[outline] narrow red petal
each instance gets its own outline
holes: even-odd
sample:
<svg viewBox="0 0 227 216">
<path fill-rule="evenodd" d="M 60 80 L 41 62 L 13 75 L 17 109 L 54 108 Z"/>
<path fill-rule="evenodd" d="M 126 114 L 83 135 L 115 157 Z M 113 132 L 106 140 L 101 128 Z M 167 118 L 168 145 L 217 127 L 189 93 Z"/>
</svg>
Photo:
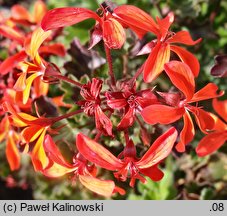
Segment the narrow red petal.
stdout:
<svg viewBox="0 0 227 216">
<path fill-rule="evenodd" d="M 155 165 L 146 169 L 140 169 L 140 173 L 141 173 L 146 176 L 147 176 L 153 181 L 159 181 L 164 177 L 164 173 L 158 168 L 158 165 Z"/>
<path fill-rule="evenodd" d="M 57 106 L 65 107 L 68 108 L 72 108 L 73 106 L 74 105 L 64 102 L 64 95 L 60 95 L 62 96 L 58 96 L 54 97 L 51 99 L 53 103 Z"/>
<path fill-rule="evenodd" d="M 142 10 L 134 6 L 130 5 L 121 5 L 114 9 L 114 11 L 113 16 L 119 19 L 124 23 L 130 27 L 135 27 L 143 30 L 147 32 L 149 31 L 152 32 L 157 35 L 159 34 L 159 31 L 158 26 L 150 15 L 149 15 Z"/>
<path fill-rule="evenodd" d="M 101 180 L 97 178 L 90 176 L 79 175 L 79 179 L 82 184 L 87 188 L 92 191 L 100 195 L 104 196 L 109 197 L 113 194 L 115 187 L 115 183 L 113 181 L 107 180 Z"/>
<path fill-rule="evenodd" d="M 151 146 L 149 149 L 137 163 L 136 161 L 137 166 L 141 169 L 149 168 L 149 167 L 153 166 L 158 163 L 169 155 L 172 149 L 178 135 L 178 134 L 175 128 L 173 127 L 166 132 L 156 139 L 156 140 Z"/>
<path fill-rule="evenodd" d="M 227 122 L 227 100 L 219 101 L 215 98 L 212 103 L 213 106 L 215 110 L 219 115 L 220 116 Z"/>
<path fill-rule="evenodd" d="M 123 45 L 125 41 L 126 37 L 125 32 L 123 27 L 116 19 L 110 18 L 105 21 L 104 22 L 102 27 L 103 29 L 103 39 L 106 45 L 111 49 L 120 49 Z"/>
<path fill-rule="evenodd" d="M 123 166 L 122 165 L 121 161 L 114 156 L 114 155 L 101 145 L 93 140 L 87 137 L 81 133 L 80 133 L 77 135 L 76 144 L 79 151 L 85 158 L 101 167 L 102 167 L 108 170 L 116 170 L 121 168 Z"/>
<path fill-rule="evenodd" d="M 171 11 L 165 18 L 161 19 L 160 20 L 157 16 L 157 22 L 159 26 L 161 34 L 161 36 L 160 40 L 164 40 L 165 39 L 170 27 L 174 20 L 174 15 Z"/>
<path fill-rule="evenodd" d="M 197 77 L 199 73 L 200 69 L 200 65 L 198 60 L 193 54 L 186 50 L 178 46 L 171 45 L 170 48 L 172 51 L 176 53 L 183 62 L 189 66 L 194 76 Z"/>
<path fill-rule="evenodd" d="M 66 55 L 66 50 L 63 44 L 58 43 L 54 43 L 56 44 L 42 46 L 40 47 L 39 52 L 41 54 L 46 54 L 50 55 L 51 54 L 63 57 Z"/>
<path fill-rule="evenodd" d="M 178 61 L 172 61 L 164 65 L 165 69 L 165 70 L 171 81 L 177 88 L 183 92 L 187 100 L 189 100 L 193 97 L 195 89 L 195 85 L 194 76 L 189 66 L 182 62 Z"/>
<path fill-rule="evenodd" d="M 74 172 L 77 168 L 78 167 L 74 167 L 68 168 L 70 167 L 63 166 L 57 163 L 53 162 L 54 163 L 50 163 L 44 170 L 40 170 L 42 174 L 50 178 L 56 178 L 66 175 L 66 174 Z"/>
<path fill-rule="evenodd" d="M 195 117 L 195 119 L 201 131 L 206 134 L 208 131 L 213 130 L 213 129 L 215 125 L 215 120 L 212 115 L 211 113 L 207 112 L 202 109 L 198 108 L 196 108 L 193 112 L 193 113 Z"/>
<path fill-rule="evenodd" d="M 42 23 L 41 21 L 41 26 L 45 31 L 58 28 L 72 25 L 78 23 L 87 19 L 92 18 L 100 22 L 100 19 L 98 15 L 94 12 L 88 9 L 83 8 L 71 7 L 66 7 L 64 8 L 59 8 L 53 9 L 47 12 L 43 18 Z"/>
<path fill-rule="evenodd" d="M 107 105 L 113 109 L 120 109 L 124 108 L 127 104 L 127 102 L 126 98 L 124 98 L 121 92 L 106 92 L 105 97 L 106 95 L 107 101 Z"/>
<path fill-rule="evenodd" d="M 31 158 L 35 171 L 39 171 L 45 169 L 48 165 L 49 161 L 44 149 L 43 145 L 45 133 L 46 133 L 46 129 L 45 131 L 44 129 L 42 133 L 35 144 L 35 146 L 31 153 Z"/>
<path fill-rule="evenodd" d="M 26 51 L 22 51 L 14 55 L 9 57 L 4 61 L 0 64 L 0 73 L 1 75 L 5 75 L 11 71 L 11 70 L 17 66 L 19 62 L 23 61 L 26 57 L 27 56 L 25 52 Z"/>
<path fill-rule="evenodd" d="M 183 117 L 184 121 L 184 126 L 180 134 L 180 140 L 178 144 L 176 146 L 177 151 L 180 152 L 184 152 L 185 150 L 185 146 L 190 143 L 193 139 L 195 134 L 194 126 L 191 118 L 188 112 L 186 111 Z"/>
<path fill-rule="evenodd" d="M 134 121 L 134 115 L 135 109 L 133 108 L 129 108 L 127 112 L 123 117 L 117 127 L 118 130 L 123 130 L 127 128 L 128 128 L 133 125 Z"/>
<path fill-rule="evenodd" d="M 96 127 L 99 131 L 103 132 L 104 135 L 113 136 L 112 131 L 112 123 L 110 119 L 106 116 L 100 107 L 101 106 L 97 106 L 95 109 L 95 119 Z"/>
<path fill-rule="evenodd" d="M 9 26 L 5 25 L 1 24 L 3 25 L 0 25 L 0 35 L 4 35 L 3 36 L 12 40 L 14 40 L 20 44 L 23 45 L 24 39 L 24 35 L 22 33 L 15 29 Z"/>
<path fill-rule="evenodd" d="M 6 145 L 6 156 L 9 164 L 12 171 L 17 170 L 20 166 L 20 156 L 19 151 L 16 145 L 16 143 L 18 140 L 18 139 L 16 135 L 13 131 L 9 131 L 8 137 Z"/>
<path fill-rule="evenodd" d="M 168 39 L 168 42 L 171 43 L 181 43 L 187 45 L 194 45 L 200 42 L 202 39 L 200 38 L 195 41 L 193 41 L 188 31 L 180 31 L 176 33 L 172 38 Z"/>
<path fill-rule="evenodd" d="M 158 77 L 158 76 L 164 69 L 164 64 L 168 62 L 169 62 L 170 56 L 170 48 L 169 44 L 165 43 L 164 44 L 160 43 L 157 43 L 157 44 L 152 50 L 145 63 L 144 70 L 144 81 L 147 82 L 151 82 Z"/>
<path fill-rule="evenodd" d="M 25 48 L 28 55 L 33 59 L 38 58 L 40 62 L 40 57 L 38 55 L 38 51 L 42 43 L 51 35 L 51 31 L 46 31 L 45 33 L 41 27 L 38 27 L 32 34 L 32 35 L 30 43 L 26 44 Z"/>
<path fill-rule="evenodd" d="M 227 130 L 227 124 L 223 121 L 217 116 L 212 113 L 210 113 L 210 114 L 214 120 L 215 122 L 214 128 L 211 130 L 218 131 L 223 131 Z"/>
<path fill-rule="evenodd" d="M 191 102 L 195 102 L 209 99 L 219 97 L 223 95 L 224 93 L 224 91 L 222 91 L 218 94 L 217 92 L 218 88 L 218 86 L 213 83 L 208 83 L 207 85 L 200 90 L 195 93 L 193 97 L 190 101 Z"/>
<path fill-rule="evenodd" d="M 73 166 L 66 161 L 58 148 L 54 142 L 50 135 L 46 135 L 44 141 L 44 148 L 46 153 L 47 151 L 48 155 L 49 159 L 50 159 L 54 162 L 62 166 L 63 167 L 68 168 L 72 168 Z"/>
<path fill-rule="evenodd" d="M 34 20 L 36 23 L 40 23 L 42 19 L 46 13 L 47 11 L 47 7 L 45 3 L 41 0 L 37 0 L 35 3 L 34 8 Z"/>
<path fill-rule="evenodd" d="M 33 126 L 29 126 L 24 129 L 21 133 L 21 135 L 27 143 L 32 142 L 36 139 L 37 139 L 39 135 L 43 132 L 43 127 L 39 125 L 31 125 Z"/>
<path fill-rule="evenodd" d="M 198 156 L 203 157 L 208 155 L 211 154 L 217 150 L 225 143 L 226 143 L 227 139 L 227 134 L 226 130 L 225 132 L 220 131 L 222 132 L 217 132 L 211 133 L 205 136 L 199 143 L 196 149 L 196 152 Z"/>
<path fill-rule="evenodd" d="M 32 20 L 32 18 L 30 14 L 27 9 L 20 5 L 14 5 L 11 9 L 11 15 L 14 20 L 23 20 L 31 22 Z"/>
<path fill-rule="evenodd" d="M 185 109 L 183 108 L 177 108 L 169 106 L 156 104 L 157 105 L 152 105 L 144 108 L 141 113 L 141 115 L 145 122 L 149 124 L 154 124 L 158 123 L 163 124 L 169 124 L 174 122 L 181 118 L 185 112 Z"/>
</svg>

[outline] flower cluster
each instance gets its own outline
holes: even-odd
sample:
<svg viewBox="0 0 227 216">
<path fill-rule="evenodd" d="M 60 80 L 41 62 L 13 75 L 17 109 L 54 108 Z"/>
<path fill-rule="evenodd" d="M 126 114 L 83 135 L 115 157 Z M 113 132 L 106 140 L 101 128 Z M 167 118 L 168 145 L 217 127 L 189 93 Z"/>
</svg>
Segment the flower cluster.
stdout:
<svg viewBox="0 0 227 216">
<path fill-rule="evenodd" d="M 201 39 L 193 40 L 188 31 L 171 32 L 171 26 L 174 21 L 174 15 L 171 11 L 166 17 L 153 19 L 150 15 L 135 6 L 129 5 L 114 6 L 108 2 L 103 2 L 96 12 L 84 8 L 72 7 L 58 8 L 47 11 L 45 4 L 39 0 L 35 4 L 33 14 L 29 13 L 24 7 L 17 5 L 12 8 L 11 16 L 7 18 L 0 14 L 0 33 L 3 37 L 0 44 L 3 49 L 7 47 L 8 57 L 0 63 L 0 80 L 1 96 L 0 103 L 1 107 L 0 114 L 0 141 L 6 141 L 6 154 L 11 170 L 17 170 L 20 166 L 20 156 L 21 152 L 29 154 L 35 170 L 40 172 L 45 176 L 54 178 L 70 174 L 88 189 L 100 195 L 109 196 L 115 193 L 125 194 L 125 190 L 117 186 L 114 180 L 101 179 L 99 172 L 102 168 L 111 172 L 116 180 L 125 182 L 129 178 L 129 186 L 134 187 L 136 179 L 146 184 L 146 177 L 156 181 L 162 180 L 164 174 L 158 166 L 172 151 L 185 152 L 187 146 L 193 141 L 196 131 L 193 120 L 205 136 L 198 144 L 195 150 L 198 156 L 205 156 L 212 153 L 225 143 L 227 139 L 227 115 L 226 110 L 227 102 L 216 99 L 224 94 L 214 83 L 209 83 L 197 92 L 195 81 L 200 71 L 200 64 L 196 57 L 180 45 L 186 45 L 193 46 L 199 43 Z M 96 21 L 91 31 L 88 49 L 95 49 L 96 45 L 102 41 L 105 52 L 109 78 L 105 79 L 91 75 L 90 80 L 86 83 L 73 79 L 61 72 L 61 68 L 51 62 L 51 55 L 64 57 L 66 53 L 65 45 L 57 42 L 58 36 L 62 35 L 62 27 L 76 24 L 90 18 Z M 127 74 L 127 79 L 116 79 L 116 74 L 111 53 L 112 49 L 123 49 L 129 30 L 140 40 L 147 34 L 151 35 L 154 39 L 146 44 L 138 51 L 137 55 L 149 54 L 144 63 L 139 66 L 136 74 Z M 61 121 L 77 115 L 85 115 L 89 120 L 89 128 L 92 124 L 92 134 L 87 131 L 77 133 L 71 162 L 63 155 L 54 139 L 66 125 Z M 53 85 L 59 85 L 60 82 L 67 82 L 80 91 L 80 97 L 73 104 L 65 103 L 63 99 L 64 95 L 53 97 L 47 94 Z M 41 106 L 37 104 L 37 99 L 45 96 L 56 107 L 64 107 L 61 111 L 70 110 L 61 115 L 47 117 L 47 113 L 40 114 Z M 173 86 L 168 92 L 157 91 L 154 85 L 155 81 L 163 71 Z M 151 133 L 147 131 L 145 123 L 154 126 L 158 123 L 163 129 L 163 133 L 155 140 L 151 138 Z M 140 152 L 135 144 L 134 137 L 131 132 L 137 125 L 140 129 L 140 136 L 143 143 L 143 148 Z M 213 99 L 213 107 L 220 117 L 203 109 L 198 102 Z M 114 147 L 106 146 L 102 140 L 119 140 L 123 147 L 121 152 L 113 151 Z M 183 118 L 183 127 L 174 128 Z"/>
</svg>

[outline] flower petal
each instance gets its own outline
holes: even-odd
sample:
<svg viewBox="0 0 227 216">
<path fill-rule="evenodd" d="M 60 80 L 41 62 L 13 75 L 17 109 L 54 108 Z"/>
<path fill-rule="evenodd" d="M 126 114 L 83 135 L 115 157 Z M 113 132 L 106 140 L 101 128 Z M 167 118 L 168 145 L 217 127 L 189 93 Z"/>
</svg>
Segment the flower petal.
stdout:
<svg viewBox="0 0 227 216">
<path fill-rule="evenodd" d="M 23 91 L 26 87 L 26 81 L 27 73 L 23 73 L 25 72 L 21 73 L 16 82 L 16 84 L 15 82 L 13 89 L 14 87 L 15 91 Z"/>
<path fill-rule="evenodd" d="M 31 153 L 31 158 L 35 171 L 39 171 L 45 169 L 49 163 L 49 161 L 44 149 L 43 145 L 45 133 L 46 133 L 46 129 L 45 128 L 39 138 L 35 144 L 34 148 Z"/>
<path fill-rule="evenodd" d="M 144 81 L 147 82 L 151 82 L 158 77 L 158 76 L 164 69 L 164 64 L 168 62 L 169 62 L 170 56 L 170 48 L 169 44 L 165 43 L 164 44 L 160 43 L 157 43 L 157 44 L 152 50 L 145 63 L 144 70 Z"/>
<path fill-rule="evenodd" d="M 66 50 L 63 44 L 59 43 L 56 43 L 54 44 L 42 46 L 40 47 L 39 52 L 41 54 L 46 54 L 50 55 L 50 54 L 59 56 L 64 57 L 66 54 Z"/>
<path fill-rule="evenodd" d="M 64 95 L 60 95 L 62 96 L 58 96 L 51 98 L 52 102 L 57 106 L 65 107 L 68 108 L 72 108 L 73 106 L 74 105 L 64 102 Z"/>
<path fill-rule="evenodd" d="M 227 100 L 219 101 L 215 98 L 212 102 L 213 107 L 214 109 L 219 115 L 220 116 L 227 122 Z"/>
<path fill-rule="evenodd" d="M 193 41 L 188 31 L 183 31 L 185 30 L 177 32 L 174 36 L 171 37 L 173 38 L 168 39 L 168 42 L 171 43 L 179 43 L 187 45 L 194 45 L 200 42 L 202 39 L 200 38 L 195 41 Z"/>
<path fill-rule="evenodd" d="M 217 116 L 212 113 L 210 113 L 210 114 L 214 120 L 215 122 L 214 128 L 211 130 L 218 131 L 223 131 L 227 130 L 227 124 L 223 121 Z"/>
<path fill-rule="evenodd" d="M 12 119 L 12 124 L 17 127 L 22 127 L 27 126 L 30 122 L 31 121 L 36 120 L 37 118 L 25 113 L 18 113 L 16 109 L 9 103 L 5 101 L 6 102 L 2 103 L 3 110 L 6 112 L 8 112 L 12 114 L 10 117 L 11 121 Z"/>
<path fill-rule="evenodd" d="M 26 57 L 27 56 L 25 52 L 26 51 L 22 51 L 18 53 L 9 57 L 0 64 L 0 73 L 1 75 L 5 75 L 11 71 L 11 70 L 17 66 L 19 62 L 23 61 Z"/>
<path fill-rule="evenodd" d="M 43 170 L 41 170 L 42 174 L 46 176 L 51 178 L 55 178 L 60 177 L 64 175 L 72 172 L 76 170 L 74 169 L 77 169 L 77 167 L 73 167 L 71 168 L 64 166 L 61 165 L 57 163 L 53 162 L 54 163 L 50 166 L 49 166 Z"/>
<path fill-rule="evenodd" d="M 0 25 L 0 35 L 4 35 L 3 36 L 12 40 L 14 40 L 18 42 L 19 44 L 23 45 L 24 39 L 24 35 L 20 32 L 9 26 L 5 25 Z"/>
<path fill-rule="evenodd" d="M 145 122 L 149 124 L 154 124 L 158 123 L 163 124 L 169 124 L 174 122 L 181 118 L 185 112 L 185 109 L 183 108 L 175 108 L 170 106 L 155 104 L 157 105 L 152 105 L 144 108 L 141 113 L 141 115 Z"/>
<path fill-rule="evenodd" d="M 61 166 L 65 168 L 65 170 L 67 170 L 73 168 L 73 166 L 66 161 L 58 148 L 54 142 L 51 136 L 50 135 L 46 135 L 44 141 L 44 148 L 46 153 L 47 151 L 48 157 L 48 158 L 54 162 L 55 163 Z"/>
<path fill-rule="evenodd" d="M 182 61 L 189 66 L 194 76 L 197 77 L 199 73 L 200 69 L 200 65 L 198 60 L 193 54 L 186 50 L 178 46 L 171 45 L 170 48 L 170 49 L 178 55 L 181 60 Z"/>
<path fill-rule="evenodd" d="M 150 15 L 146 13 L 142 10 L 134 6 L 130 5 L 123 5 L 116 7 L 114 10 L 113 16 L 121 21 L 130 27 L 136 27 L 136 28 L 144 30 L 146 32 L 150 31 L 154 33 L 155 34 L 159 34 L 159 31 L 158 26 Z"/>
<path fill-rule="evenodd" d="M 47 7 L 43 1 L 41 0 L 37 0 L 34 5 L 34 20 L 36 23 L 40 23 L 42 20 L 42 19 L 46 13 L 47 11 Z"/>
<path fill-rule="evenodd" d="M 160 40 L 165 40 L 166 37 L 168 32 L 169 32 L 169 29 L 174 20 L 174 16 L 173 12 L 170 12 L 165 18 L 161 19 L 160 20 L 157 16 L 156 20 L 157 19 L 158 26 L 159 25 L 161 36 Z"/>
<path fill-rule="evenodd" d="M 100 106 L 97 105 L 96 109 L 95 107 L 95 119 L 96 127 L 99 131 L 103 132 L 104 135 L 113 136 L 112 131 L 112 122 L 110 120 L 104 113 L 100 107 Z"/>
<path fill-rule="evenodd" d="M 38 77 L 34 79 L 33 84 L 34 87 L 33 96 L 37 98 L 41 96 L 46 96 L 48 92 L 49 88 L 49 83 L 44 82 L 42 78 L 44 77 L 42 76 L 38 76 Z"/>
<path fill-rule="evenodd" d="M 137 166 L 141 169 L 149 168 L 149 167 L 153 166 L 158 163 L 169 155 L 172 149 L 178 135 L 178 134 L 175 128 L 173 127 L 172 126 L 169 130 L 156 139 L 156 140 L 151 146 L 149 149 L 137 163 L 136 161 Z"/>
<path fill-rule="evenodd" d="M 101 167 L 102 167 L 108 170 L 116 170 L 121 168 L 122 166 L 122 162 L 114 156 L 114 155 L 101 145 L 93 140 L 87 137 L 81 133 L 80 133 L 77 135 L 76 144 L 79 151 L 85 158 Z"/>
<path fill-rule="evenodd" d="M 123 130 L 127 128 L 128 128 L 133 125 L 134 121 L 134 117 L 135 109 L 133 108 L 129 108 L 127 112 L 123 117 L 117 127 L 118 130 Z"/>
<path fill-rule="evenodd" d="M 199 143 L 196 149 L 196 152 L 199 157 L 203 157 L 213 153 L 214 152 L 220 148 L 227 140 L 227 131 L 223 132 L 222 130 L 221 132 L 217 132 L 211 133 L 205 136 Z"/>
<path fill-rule="evenodd" d="M 194 126 L 191 118 L 187 110 L 183 116 L 184 122 L 184 126 L 180 134 L 180 140 L 178 144 L 177 142 L 176 149 L 179 152 L 184 152 L 185 150 L 185 146 L 193 140 L 195 133 Z"/>
<path fill-rule="evenodd" d="M 212 114 L 203 110 L 199 108 L 196 108 L 193 112 L 193 113 L 195 117 L 195 119 L 200 129 L 203 133 L 207 134 L 207 132 L 213 129 L 215 125 L 215 120 L 212 115 Z"/>
<path fill-rule="evenodd" d="M 39 136 L 43 131 L 43 127 L 38 125 L 34 125 L 32 126 L 26 127 L 21 133 L 21 135 L 27 143 L 32 142 L 39 137 Z"/>
<path fill-rule="evenodd" d="M 208 83 L 207 85 L 195 93 L 193 97 L 190 101 L 191 102 L 195 102 L 209 99 L 219 97 L 223 95 L 224 93 L 224 91 L 222 91 L 218 94 L 216 93 L 218 89 L 218 86 L 213 83 Z"/>
<path fill-rule="evenodd" d="M 158 168 L 158 165 L 155 165 L 146 169 L 140 169 L 140 173 L 141 173 L 146 176 L 148 176 L 151 180 L 155 181 L 159 181 L 164 177 L 164 173 Z"/>
<path fill-rule="evenodd" d="M 18 21 L 26 21 L 31 22 L 32 20 L 32 18 L 30 14 L 26 8 L 20 5 L 14 5 L 11 9 L 11 15 L 13 19 L 13 20 Z"/>
<path fill-rule="evenodd" d="M 59 8 L 53 9 L 47 12 L 43 18 L 42 23 L 41 21 L 41 26 L 43 29 L 45 31 L 58 28 L 72 25 L 83 21 L 87 19 L 92 18 L 100 22 L 100 19 L 98 15 L 94 12 L 88 9 L 83 8 L 71 7 L 67 7 L 63 8 Z"/>
<path fill-rule="evenodd" d="M 100 25 L 99 23 L 95 25 L 93 29 L 90 30 L 90 38 L 88 50 L 92 49 L 95 45 L 99 43 L 103 38 L 102 30 Z"/>
<path fill-rule="evenodd" d="M 126 37 L 124 29 L 120 23 L 115 19 L 111 18 L 109 18 L 103 22 L 103 27 L 102 25 L 103 31 L 103 39 L 105 43 L 108 47 L 108 48 L 113 49 L 120 49 L 123 45 L 125 41 Z"/>
<path fill-rule="evenodd" d="M 30 44 L 27 46 L 26 47 L 26 51 L 29 56 L 33 59 L 35 59 L 35 58 L 38 53 L 38 51 L 42 43 L 51 35 L 51 31 L 44 32 L 42 28 L 38 27 L 40 28 L 38 28 L 34 31 L 32 35 Z"/>
<path fill-rule="evenodd" d="M 40 76 L 40 73 L 35 73 L 33 74 L 29 77 L 26 79 L 26 87 L 23 91 L 23 104 L 26 104 L 29 98 L 30 94 L 31 87 L 33 82 L 36 78 Z"/>
<path fill-rule="evenodd" d="M 179 90 L 183 92 L 187 100 L 187 101 L 191 99 L 193 97 L 195 89 L 195 85 L 194 76 L 189 66 L 182 62 L 178 61 L 172 61 L 164 65 L 165 70 L 171 81 Z"/>
<path fill-rule="evenodd" d="M 92 191 L 100 195 L 104 196 L 109 197 L 113 194 L 115 187 L 115 183 L 113 181 L 107 180 L 101 180 L 97 178 L 91 176 L 79 175 L 79 179 L 82 184 L 87 188 Z"/>
<path fill-rule="evenodd" d="M 19 168 L 20 164 L 20 156 L 19 151 L 16 145 L 17 139 L 18 141 L 18 136 L 13 131 L 9 131 L 8 134 L 8 136 L 6 144 L 6 155 L 8 162 L 10 166 L 11 171 L 17 170 Z"/>
<path fill-rule="evenodd" d="M 127 104 L 126 98 L 124 98 L 121 92 L 106 92 L 105 95 L 107 99 L 107 104 L 110 108 L 115 109 L 120 109 L 124 108 Z"/>
</svg>

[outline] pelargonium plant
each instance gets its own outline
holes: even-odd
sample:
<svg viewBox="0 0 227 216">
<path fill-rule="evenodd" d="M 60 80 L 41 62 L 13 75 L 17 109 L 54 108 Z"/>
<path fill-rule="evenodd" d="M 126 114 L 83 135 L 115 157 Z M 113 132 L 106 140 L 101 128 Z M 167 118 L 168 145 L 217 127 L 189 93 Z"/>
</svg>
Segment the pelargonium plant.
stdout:
<svg viewBox="0 0 227 216">
<path fill-rule="evenodd" d="M 30 158 L 35 171 L 40 173 L 49 178 L 56 178 L 66 175 L 70 175 L 72 179 L 97 194 L 108 197 L 115 193 L 123 195 L 127 192 L 120 182 L 128 182 L 130 186 L 134 187 L 137 179 L 146 185 L 147 177 L 154 181 L 160 181 L 164 175 L 160 167 L 165 164 L 165 160 L 173 151 L 186 154 L 186 147 L 190 145 L 199 129 L 205 135 L 194 150 L 199 158 L 211 154 L 223 145 L 227 138 L 227 115 L 226 111 L 227 101 L 217 99 L 225 93 L 212 82 L 197 90 L 196 81 L 200 71 L 200 65 L 198 59 L 183 46 L 196 46 L 203 41 L 200 37 L 194 41 L 187 30 L 173 32 L 170 27 L 174 22 L 174 15 L 171 11 L 164 17 L 154 17 L 139 8 L 132 5 L 116 5 L 109 2 L 104 2 L 94 11 L 85 8 L 73 7 L 57 8 L 48 11 L 43 1 L 39 0 L 35 3 L 33 15 L 20 5 L 16 5 L 12 7 L 10 16 L 6 18 L 1 13 L 0 22 L 1 46 L 8 48 L 8 57 L 0 63 L 1 111 L 0 141 L 6 143 L 6 155 L 11 171 L 20 169 L 20 163 L 21 154 L 27 154 Z M 67 68 L 50 61 L 52 56 L 59 56 L 62 61 L 67 60 L 65 44 L 59 43 L 59 38 L 64 37 L 63 27 L 74 25 L 88 19 L 94 19 L 94 25 L 90 30 L 90 41 L 86 49 L 81 47 L 82 53 L 93 53 L 101 62 L 95 69 L 105 64 L 106 77 L 94 72 L 84 76 L 90 80 L 69 75 Z M 150 35 L 153 39 L 142 44 L 132 58 L 136 60 L 141 55 L 148 55 L 143 63 L 137 66 L 137 71 L 121 71 L 113 66 L 115 60 L 111 52 L 123 49 L 126 42 L 131 38 L 141 41 L 145 39 L 144 35 Z M 167 93 L 155 85 L 156 81 L 160 76 L 164 76 L 172 86 Z M 68 124 L 75 135 L 75 141 L 68 143 L 64 137 L 59 138 L 62 130 L 69 130 Z M 214 108 L 220 117 L 206 110 L 199 102 L 212 99 Z M 71 100 L 66 100 L 66 93 L 57 89 L 64 83 L 69 83 L 71 87 L 67 94 L 71 96 Z M 71 155 L 64 155 L 58 144 L 70 146 Z M 98 47 L 105 51 L 105 57 L 101 57 Z M 79 69 L 86 70 L 87 65 L 82 67 L 82 61 Z M 51 112 L 53 106 L 58 110 Z M 80 41 L 75 42 L 81 46 Z M 52 93 L 58 90 L 58 94 Z"/>
</svg>

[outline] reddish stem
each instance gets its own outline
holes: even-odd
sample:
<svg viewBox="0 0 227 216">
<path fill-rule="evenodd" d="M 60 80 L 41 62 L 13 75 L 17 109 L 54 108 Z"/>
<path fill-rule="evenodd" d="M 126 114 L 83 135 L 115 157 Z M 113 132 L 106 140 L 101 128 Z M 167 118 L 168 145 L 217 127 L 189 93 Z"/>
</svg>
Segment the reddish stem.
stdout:
<svg viewBox="0 0 227 216">
<path fill-rule="evenodd" d="M 53 76 L 59 79 L 72 84 L 78 87 L 79 88 L 80 88 L 84 85 L 67 77 L 60 75 L 55 75 Z"/>
<path fill-rule="evenodd" d="M 72 116 L 83 112 L 83 110 L 78 110 L 71 112 L 61 116 L 50 118 L 45 118 L 41 117 L 35 120 L 29 121 L 27 121 L 27 122 L 23 120 L 24 122 L 29 124 L 30 125 L 34 124 L 39 125 L 44 127 L 49 126 L 53 124 L 66 118 L 68 118 Z"/>
<path fill-rule="evenodd" d="M 112 61 L 111 52 L 109 48 L 104 44 L 106 56 L 108 64 L 109 69 L 108 73 L 109 72 L 110 77 L 112 86 L 116 86 L 116 82 L 115 77 L 113 70 L 113 65 Z"/>
<path fill-rule="evenodd" d="M 125 140 L 126 142 L 126 146 L 128 144 L 129 140 L 129 135 L 128 130 L 125 130 L 124 133 Z"/>
<path fill-rule="evenodd" d="M 100 137 L 101 137 L 102 133 L 100 130 L 96 135 L 94 139 L 97 143 Z"/>
</svg>

